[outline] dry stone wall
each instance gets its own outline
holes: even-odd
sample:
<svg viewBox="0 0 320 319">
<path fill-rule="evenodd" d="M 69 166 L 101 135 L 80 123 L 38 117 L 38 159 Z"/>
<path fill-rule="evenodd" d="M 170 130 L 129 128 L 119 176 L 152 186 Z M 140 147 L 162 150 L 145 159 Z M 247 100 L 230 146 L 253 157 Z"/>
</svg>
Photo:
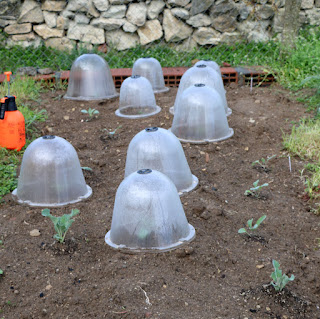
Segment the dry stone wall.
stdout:
<svg viewBox="0 0 320 319">
<path fill-rule="evenodd" d="M 141 1 L 125 0 L 0 0 L 0 30 L 6 34 L 5 45 L 9 47 L 15 45 L 26 47 L 31 45 L 38 46 L 42 44 L 63 50 L 70 50 L 76 45 L 86 46 L 90 48 L 94 45 L 105 47 L 113 46 L 119 50 L 124 50 L 141 45 L 146 45 L 160 40 L 165 42 L 179 50 L 190 50 L 200 45 L 216 45 L 220 43 L 233 43 L 240 40 L 257 41 L 266 41 L 275 35 L 282 32 L 285 0 L 147 0 Z M 300 15 L 300 24 L 320 25 L 320 0 L 302 0 Z"/>
</svg>

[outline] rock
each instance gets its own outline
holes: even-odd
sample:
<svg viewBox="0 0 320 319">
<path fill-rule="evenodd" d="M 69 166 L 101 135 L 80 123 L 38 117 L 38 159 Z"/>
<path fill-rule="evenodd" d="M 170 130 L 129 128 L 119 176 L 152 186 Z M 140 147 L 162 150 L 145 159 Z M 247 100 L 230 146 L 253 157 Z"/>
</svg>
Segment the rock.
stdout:
<svg viewBox="0 0 320 319">
<path fill-rule="evenodd" d="M 126 9 L 127 9 L 125 5 L 113 5 L 115 6 L 111 6 L 107 11 L 103 12 L 102 11 L 101 17 L 106 18 L 111 18 L 118 19 L 123 18 L 125 17 Z"/>
<path fill-rule="evenodd" d="M 212 28 L 206 27 L 201 27 L 193 33 L 193 38 L 198 44 L 203 45 L 216 45 L 220 43 L 221 38 L 221 34 Z"/>
<path fill-rule="evenodd" d="M 43 14 L 45 22 L 48 26 L 48 27 L 53 28 L 55 28 L 57 24 L 57 14 L 52 12 L 47 11 L 43 11 Z"/>
<path fill-rule="evenodd" d="M 66 115 L 62 117 L 65 118 L 63 119 L 67 121 L 70 120 L 70 116 Z"/>
<path fill-rule="evenodd" d="M 74 19 L 75 15 L 75 13 L 71 11 L 67 10 L 63 10 L 60 15 L 61 16 L 65 18 L 72 19 Z"/>
<path fill-rule="evenodd" d="M 161 25 L 159 21 L 160 20 L 155 19 L 154 20 L 150 20 L 146 22 L 144 26 L 138 29 L 138 34 L 140 38 L 140 43 L 141 45 L 145 45 L 159 39 L 163 36 L 163 33 Z"/>
<path fill-rule="evenodd" d="M 315 10 L 310 10 L 306 11 L 307 13 L 307 20 L 310 24 L 311 25 L 320 25 L 320 9 L 313 9 Z"/>
<path fill-rule="evenodd" d="M 1 4 L 0 13 L 1 15 L 7 13 L 9 9 L 9 7 L 7 3 L 3 3 Z"/>
<path fill-rule="evenodd" d="M 275 33 L 282 32 L 283 28 L 284 19 L 284 15 L 285 9 L 283 8 L 280 9 L 279 8 L 275 15 L 273 21 L 273 30 Z"/>
<path fill-rule="evenodd" d="M 0 28 L 3 28 L 11 24 L 16 24 L 16 21 L 14 20 L 0 19 Z"/>
<path fill-rule="evenodd" d="M 163 27 L 165 35 L 165 38 L 166 42 L 178 42 L 189 37 L 192 33 L 193 29 L 185 24 L 181 21 L 174 17 L 169 9 L 164 10 Z"/>
<path fill-rule="evenodd" d="M 109 6 L 109 1 L 107 0 L 93 0 L 93 3 L 98 10 L 100 11 L 104 11 L 108 10 L 108 9 L 110 5 Z"/>
<path fill-rule="evenodd" d="M 72 40 L 78 40 L 84 42 L 88 42 L 92 44 L 100 44 L 105 43 L 105 39 L 104 30 L 99 28 L 96 28 L 90 25 L 86 26 L 87 25 L 78 25 L 74 23 L 70 23 L 70 25 L 67 33 L 67 37 Z"/>
<path fill-rule="evenodd" d="M 205 219 L 203 220 L 208 220 L 211 216 L 209 212 L 208 211 L 204 211 L 200 216 L 200 218 Z"/>
<path fill-rule="evenodd" d="M 19 38 L 19 35 L 14 35 L 16 36 L 13 36 L 7 40 L 6 47 L 9 48 L 15 46 L 20 46 L 24 48 L 32 47 L 37 48 L 41 46 L 42 44 L 42 39 L 39 37 L 34 35 L 35 39 L 34 40 L 32 39 L 31 41 L 31 37 L 30 35 L 30 40 L 19 40 L 15 41 L 15 39 Z"/>
<path fill-rule="evenodd" d="M 46 0 L 42 5 L 41 9 L 43 10 L 41 11 L 46 11 L 61 12 L 65 7 L 67 3 L 65 2 L 67 1 L 58 1 Z"/>
<path fill-rule="evenodd" d="M 46 290 L 48 291 L 52 289 L 52 284 L 51 286 L 50 284 L 46 286 L 45 289 Z"/>
<path fill-rule="evenodd" d="M 312 9 L 314 6 L 314 0 L 302 0 L 301 5 L 301 9 Z"/>
<path fill-rule="evenodd" d="M 112 19 L 114 18 L 107 19 L 103 18 L 99 18 L 91 21 L 91 25 L 97 27 L 102 28 L 108 31 L 115 30 L 116 30 L 122 27 L 122 26 L 125 22 L 125 19 Z"/>
<path fill-rule="evenodd" d="M 90 6 L 91 4 L 92 6 L 92 0 L 72 0 L 68 1 L 68 6 L 67 4 L 66 10 L 71 11 L 78 12 L 76 11 L 87 12 Z"/>
<path fill-rule="evenodd" d="M 39 230 L 37 229 L 33 229 L 35 230 L 30 231 L 30 236 L 35 237 L 39 237 L 41 234 Z"/>
<path fill-rule="evenodd" d="M 53 29 L 49 28 L 46 24 L 43 24 L 39 25 L 34 25 L 33 28 L 36 33 L 44 39 L 46 39 L 54 37 L 58 38 L 63 36 L 64 31 L 63 30 Z"/>
<path fill-rule="evenodd" d="M 13 35 L 12 38 L 13 41 L 32 41 L 36 39 L 38 37 L 33 33 L 35 32 L 29 32 L 31 33 L 23 34 Z"/>
<path fill-rule="evenodd" d="M 43 68 L 41 69 L 37 69 L 37 73 L 43 75 L 53 74 L 55 72 L 50 68 Z"/>
<path fill-rule="evenodd" d="M 77 42 L 77 47 L 78 51 L 84 51 L 82 50 L 92 51 L 93 49 L 93 45 L 91 43 L 79 42 L 78 44 Z"/>
<path fill-rule="evenodd" d="M 171 10 L 171 13 L 176 17 L 180 19 L 187 20 L 185 19 L 189 19 L 190 15 L 188 10 L 181 8 L 175 8 Z"/>
<path fill-rule="evenodd" d="M 279 8 L 283 8 L 285 5 L 285 0 L 275 0 L 275 6 Z"/>
<path fill-rule="evenodd" d="M 194 49 L 198 47 L 198 45 L 196 41 L 191 37 L 190 37 L 187 39 L 182 41 L 184 42 L 177 44 L 172 44 L 174 49 L 177 51 L 185 52 L 189 52 L 194 50 Z"/>
<path fill-rule="evenodd" d="M 229 17 L 233 17 L 235 18 L 239 15 L 239 11 L 235 4 L 229 0 L 225 0 L 221 1 L 217 4 L 213 5 L 210 9 L 210 16 L 213 18 L 223 14 L 227 14 Z"/>
<path fill-rule="evenodd" d="M 238 6 L 239 12 L 238 20 L 241 21 L 246 20 L 248 17 L 252 9 L 250 7 L 243 3 L 241 3 L 239 7 Z"/>
<path fill-rule="evenodd" d="M 21 8 L 20 15 L 17 22 L 22 23 L 26 22 L 35 23 L 40 23 L 44 22 L 44 19 L 42 11 L 39 4 L 35 1 L 31 0 L 27 0 L 22 4 Z"/>
<path fill-rule="evenodd" d="M 232 45 L 237 42 L 241 41 L 241 36 L 240 32 L 234 32 L 228 33 L 230 32 L 224 32 L 221 36 L 221 43 L 226 43 L 224 44 Z"/>
<path fill-rule="evenodd" d="M 123 26 L 122 27 L 125 32 L 133 33 L 139 28 L 135 25 L 134 25 L 131 23 L 127 21 L 123 24 Z"/>
<path fill-rule="evenodd" d="M 162 12 L 164 7 L 165 7 L 165 3 L 161 0 L 154 0 L 156 1 L 151 1 L 147 8 L 147 15 L 148 19 L 152 20 L 158 18 L 159 14 Z"/>
<path fill-rule="evenodd" d="M 315 0 L 315 6 L 316 8 L 320 8 L 320 0 Z"/>
<path fill-rule="evenodd" d="M 82 14 L 77 14 L 74 19 L 74 22 L 78 24 L 85 24 L 85 25 L 89 24 L 90 20 L 86 15 Z"/>
<path fill-rule="evenodd" d="M 213 28 L 221 32 L 232 32 L 236 30 L 236 19 L 233 17 L 228 16 L 230 15 L 221 15 L 213 19 L 212 24 Z"/>
<path fill-rule="evenodd" d="M 57 17 L 57 23 L 56 28 L 60 30 L 67 30 L 69 26 L 70 22 L 70 20 L 62 16 L 58 16 L 60 17 Z"/>
<path fill-rule="evenodd" d="M 122 4 L 126 4 L 131 2 L 134 0 L 109 0 L 110 4 L 116 4 L 114 5 Z"/>
<path fill-rule="evenodd" d="M 192 0 L 191 12 L 191 15 L 196 15 L 200 13 L 204 12 L 209 9 L 211 5 L 216 1 L 214 0 Z"/>
<path fill-rule="evenodd" d="M 171 5 L 176 6 L 180 6 L 184 7 L 191 1 L 189 0 L 168 0 L 168 4 Z"/>
<path fill-rule="evenodd" d="M 130 4 L 126 14 L 127 20 L 131 23 L 138 26 L 143 26 L 145 23 L 147 15 L 147 8 L 145 4 L 146 3 L 133 3 L 135 4 Z"/>
<path fill-rule="evenodd" d="M 202 14 L 201 13 L 194 16 L 193 16 L 189 19 L 186 22 L 191 25 L 195 28 L 201 27 L 208 26 L 212 23 L 211 19 L 208 15 Z"/>
<path fill-rule="evenodd" d="M 270 19 L 274 16 L 275 12 L 273 8 L 269 5 L 265 5 L 257 8 L 255 12 L 258 19 L 260 19 L 265 20 Z"/>
<path fill-rule="evenodd" d="M 237 27 L 238 29 L 245 38 L 250 42 L 250 41 L 257 42 L 264 42 L 268 41 L 271 37 L 270 33 L 267 30 L 268 26 L 269 28 L 270 21 L 266 20 L 262 20 L 260 21 L 245 21 L 242 23 L 238 23 Z"/>
<path fill-rule="evenodd" d="M 127 33 L 121 30 L 114 30 L 116 31 L 106 32 L 106 41 L 108 45 L 109 46 L 113 47 L 118 50 L 124 50 L 136 47 L 139 43 L 139 37 L 135 34 Z"/>
<path fill-rule="evenodd" d="M 32 27 L 31 23 L 24 23 L 22 24 L 14 24 L 7 26 L 4 30 L 5 33 L 10 34 L 21 34 L 28 33 L 32 31 Z"/>
</svg>

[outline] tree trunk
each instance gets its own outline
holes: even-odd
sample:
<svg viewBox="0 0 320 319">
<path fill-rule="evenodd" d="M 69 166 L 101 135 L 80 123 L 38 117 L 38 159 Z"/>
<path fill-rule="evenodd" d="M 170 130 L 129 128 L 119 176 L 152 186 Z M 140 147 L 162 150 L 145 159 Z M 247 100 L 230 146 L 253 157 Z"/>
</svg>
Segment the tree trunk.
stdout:
<svg viewBox="0 0 320 319">
<path fill-rule="evenodd" d="M 284 23 L 282 37 L 282 43 L 285 49 L 294 47 L 296 38 L 300 27 L 299 16 L 301 5 L 302 0 L 286 0 L 285 4 Z"/>
</svg>

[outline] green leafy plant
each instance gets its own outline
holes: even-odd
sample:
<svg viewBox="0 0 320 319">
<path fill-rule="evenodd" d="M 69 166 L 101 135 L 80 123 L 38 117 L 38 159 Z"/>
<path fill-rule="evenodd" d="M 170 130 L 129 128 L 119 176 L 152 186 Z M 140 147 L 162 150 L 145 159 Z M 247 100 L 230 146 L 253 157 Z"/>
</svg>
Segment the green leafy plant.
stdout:
<svg viewBox="0 0 320 319">
<path fill-rule="evenodd" d="M 261 185 L 257 185 L 259 184 L 259 180 L 253 182 L 253 187 L 252 187 L 248 190 L 245 191 L 244 195 L 249 196 L 253 196 L 257 198 L 259 198 L 261 193 L 261 189 L 264 187 L 266 187 L 270 184 L 266 183 L 265 183 Z"/>
<path fill-rule="evenodd" d="M 247 231 L 252 231 L 256 230 L 260 225 L 266 218 L 268 216 L 264 215 L 260 217 L 255 224 L 254 226 L 253 223 L 253 218 L 247 221 L 248 230 L 245 228 L 240 228 L 238 231 L 238 233 L 242 234 L 245 233 L 249 236 L 251 237 L 252 234 L 250 232 Z"/>
<path fill-rule="evenodd" d="M 2 269 L 0 269 L 0 275 L 4 275 L 2 274 L 4 273 Z"/>
<path fill-rule="evenodd" d="M 271 273 L 271 278 L 274 280 L 269 283 L 275 288 L 276 291 L 282 291 L 283 289 L 289 281 L 293 281 L 295 277 L 294 275 L 291 275 L 290 279 L 286 274 L 282 274 L 282 270 L 280 268 L 280 263 L 275 260 L 273 260 L 272 263 L 274 268 L 274 272 Z"/>
<path fill-rule="evenodd" d="M 88 167 L 81 167 L 82 170 L 92 171 L 92 168 Z"/>
<path fill-rule="evenodd" d="M 79 213 L 79 209 L 72 209 L 70 214 L 65 214 L 62 216 L 58 217 L 50 214 L 50 210 L 46 208 L 42 210 L 42 216 L 49 217 L 53 223 L 54 224 L 54 228 L 57 233 L 53 236 L 56 239 L 61 243 L 63 243 L 67 232 L 70 227 L 74 221 L 73 217 Z"/>
<path fill-rule="evenodd" d="M 89 108 L 88 110 L 84 110 L 86 109 L 81 110 L 82 113 L 87 114 L 89 118 L 85 121 L 90 121 L 92 120 L 94 116 L 99 114 L 99 111 L 93 108 Z"/>
<path fill-rule="evenodd" d="M 269 157 L 266 158 L 268 159 L 262 158 L 259 160 L 255 160 L 257 161 L 252 162 L 252 166 L 256 166 L 256 165 L 260 167 L 264 170 L 266 171 L 267 169 L 267 165 L 270 160 L 276 157 L 276 155 L 273 155 Z"/>
</svg>

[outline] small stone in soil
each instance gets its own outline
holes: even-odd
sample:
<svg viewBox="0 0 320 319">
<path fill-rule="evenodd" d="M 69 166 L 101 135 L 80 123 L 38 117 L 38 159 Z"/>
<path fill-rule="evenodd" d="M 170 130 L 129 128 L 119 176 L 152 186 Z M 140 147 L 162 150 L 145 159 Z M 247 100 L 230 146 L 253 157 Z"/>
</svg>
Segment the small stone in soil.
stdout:
<svg viewBox="0 0 320 319">
<path fill-rule="evenodd" d="M 33 229 L 35 230 L 30 231 L 30 236 L 35 237 L 41 236 L 40 235 L 40 231 L 37 229 Z"/>
</svg>

